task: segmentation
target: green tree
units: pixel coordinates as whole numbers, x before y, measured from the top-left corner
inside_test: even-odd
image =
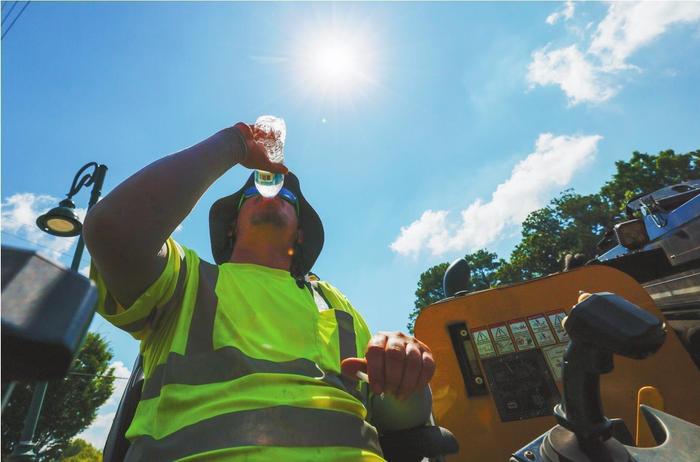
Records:
[[[590,259],[596,254],[596,244],[601,238],[606,229],[613,225],[612,216],[614,212],[606,201],[598,194],[583,196],[567,190],[543,208],[530,213],[522,224],[522,238],[511,253],[510,261],[502,264],[497,273],[497,280],[501,283],[514,283],[561,271],[566,254],[581,254]]]
[[[71,371],[67,377],[49,382],[47,393],[35,436],[36,446],[40,461],[58,460],[69,446],[72,438],[85,429],[93,422],[97,410],[112,394],[114,381],[113,368],[108,367],[113,356],[104,339],[97,333],[88,333],[85,341],[72,366]],[[15,389],[9,402],[2,415],[2,456],[9,454],[18,440],[29,405],[33,390],[32,384],[18,384]]]
[[[626,204],[632,197],[644,193],[648,193],[668,185],[687,180],[700,178],[700,149],[683,154],[677,154],[672,150],[665,150],[656,155],[651,155],[635,151],[629,161],[619,161],[615,162],[616,170],[612,179],[601,188],[600,194],[616,212],[615,219],[621,219]]]
[[[586,259],[593,258],[597,253],[596,245],[604,235],[615,223],[625,219],[624,212],[627,201],[640,194],[652,192],[665,186],[687,180],[700,178],[700,150],[684,154],[675,154],[671,149],[655,155],[634,152],[630,161],[618,161],[612,179],[604,184],[599,193],[588,195],[579,195],[570,190],[565,191],[543,208],[530,213],[522,224],[522,238],[511,253],[510,260],[501,265],[496,277],[500,283],[510,283],[523,281],[561,271],[566,254],[583,254]]]
[[[409,320],[407,326],[409,332],[413,335],[415,322],[422,309],[431,304],[444,298],[442,283],[444,275],[449,263],[445,262],[434,266],[422,273],[419,278],[417,290],[415,292],[416,299],[414,303],[414,308],[409,315]]]
[[[502,260],[499,260],[496,253],[489,252],[485,249],[481,249],[471,254],[468,254],[464,257],[470,265],[470,274],[471,276],[468,290],[473,291],[484,290],[497,285],[497,271],[502,263]]]
[[[700,178],[700,150],[678,155],[672,149],[653,155],[634,152],[630,160],[615,162],[616,172],[597,194],[581,195],[567,189],[542,208],[531,212],[522,223],[522,238],[513,250],[508,261],[497,258],[495,254],[482,250],[466,256],[472,268],[472,280],[470,290],[479,290],[503,284],[519,282],[561,271],[567,254],[581,254],[587,259],[593,258],[597,253],[596,245],[613,224],[625,218],[624,212],[627,202],[635,196],[653,191],[665,186],[687,180]],[[421,274],[416,292],[415,306],[409,315],[408,329],[412,332],[416,319],[422,308],[442,298],[442,279],[448,263],[441,263]]]
[[[410,333],[414,332],[415,322],[422,309],[444,298],[443,285],[443,277],[450,264],[446,262],[433,266],[421,274],[415,296],[414,308],[409,315],[409,320],[407,327]],[[467,286],[469,291],[483,290],[493,286],[496,282],[495,276],[501,262],[495,254],[482,249],[464,256],[470,267],[470,280]]]
[[[88,442],[79,438],[77,438],[72,440],[64,452],[64,456],[60,460],[63,462],[102,462],[103,458],[102,452],[97,449]]]

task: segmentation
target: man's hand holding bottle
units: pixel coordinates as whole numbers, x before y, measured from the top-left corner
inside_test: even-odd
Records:
[[[266,132],[255,127],[242,122],[238,122],[235,127],[242,136],[246,146],[247,155],[244,160],[239,163],[247,168],[255,170],[262,170],[274,173],[279,173],[284,174],[288,173],[288,168],[282,163],[273,163],[269,159],[264,146],[260,140],[274,136]]]

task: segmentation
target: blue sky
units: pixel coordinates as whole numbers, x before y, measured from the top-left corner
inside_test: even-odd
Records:
[[[653,153],[670,147],[680,153],[700,147],[698,113],[700,105],[700,3],[294,3],[87,3],[32,2],[2,42],[2,243],[39,249],[69,265],[75,240],[49,238],[34,228],[33,219],[64,196],[77,169],[90,160],[108,165],[105,193],[151,161],[200,141],[221,128],[265,114],[281,115],[287,122],[286,163],[301,179],[304,193],[324,220],[327,244],[314,270],[346,293],[374,330],[405,330],[419,274],[430,266],[484,247],[506,258],[519,237],[519,222],[566,187],[582,193],[595,192],[614,170],[614,160],[627,159],[634,150]],[[210,261],[207,216],[212,201],[239,188],[249,172],[236,166],[211,187],[175,234],[176,239]],[[96,317],[92,327],[107,337],[115,354],[118,375],[127,375],[137,352],[137,343]],[[102,408],[97,422],[85,436],[101,446],[117,397]],[[75,202],[85,208],[89,194],[83,190]]]

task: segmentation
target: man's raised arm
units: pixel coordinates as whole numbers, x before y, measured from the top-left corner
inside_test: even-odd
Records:
[[[155,161],[124,181],[94,206],[86,216],[83,231],[84,240],[93,260],[114,297],[125,307],[130,306],[158,277],[164,269],[167,257],[164,242],[191,211],[197,202],[213,182],[238,163],[250,168],[257,168],[273,172],[286,173],[287,169],[281,164],[274,164],[269,161],[261,144],[255,141],[251,128],[246,124],[240,123],[235,126],[220,131],[198,144]]]

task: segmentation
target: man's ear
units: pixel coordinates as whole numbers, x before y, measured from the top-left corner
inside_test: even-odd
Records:
[[[296,243],[301,244],[304,242],[303,235],[303,230],[300,228],[299,227],[297,234],[297,236]]]

